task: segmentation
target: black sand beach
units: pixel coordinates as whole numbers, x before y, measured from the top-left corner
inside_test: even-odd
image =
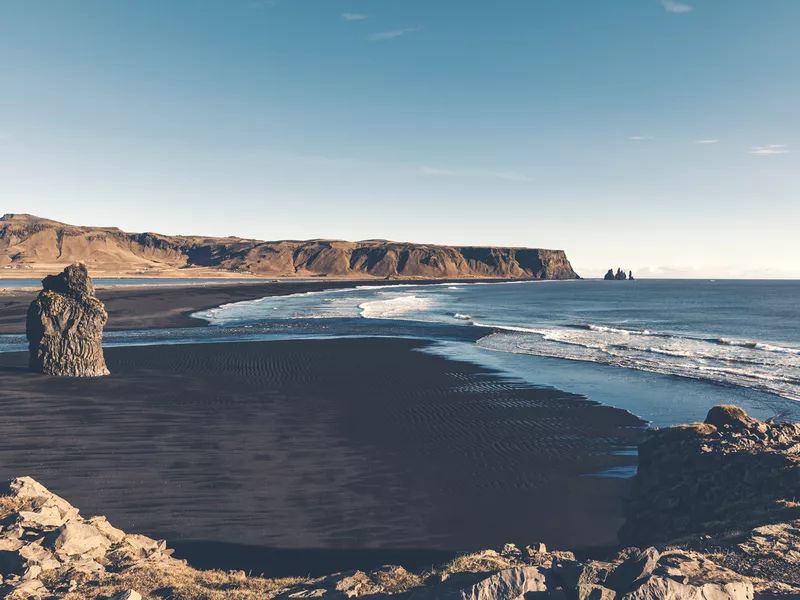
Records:
[[[109,318],[106,331],[160,328],[206,327],[207,322],[189,316],[194,312],[219,306],[223,304],[256,299],[268,296],[280,296],[333,289],[351,288],[362,285],[433,285],[455,280],[356,280],[352,279],[336,280],[321,279],[317,281],[287,279],[279,282],[224,282],[206,283],[125,285],[101,287],[97,288],[97,296],[105,305]],[[39,290],[17,290],[10,288],[0,291],[0,334],[24,334],[26,312]],[[499,281],[473,279],[469,282]]]
[[[608,454],[635,441],[643,424],[630,414],[554,390],[536,388],[503,379],[476,366],[417,352],[426,343],[395,338],[110,348],[106,351],[111,377],[89,380],[47,378],[27,373],[25,354],[0,354],[0,478],[31,475],[90,514],[104,514],[120,528],[166,539],[194,564],[282,575],[371,566],[392,562],[425,564],[456,551],[493,547],[511,541],[522,544],[541,541],[551,546],[580,550],[614,545],[621,520],[620,497],[625,480],[587,476],[609,467],[634,464],[635,457]]]
[[[312,281],[211,283],[207,284],[194,283],[170,285],[126,285],[102,287],[97,288],[97,297],[104,303],[109,316],[107,331],[159,328],[198,327],[208,325],[205,321],[190,317],[191,313],[228,303],[256,299],[268,296],[278,296],[329,289],[349,288],[366,284],[382,285],[383,283],[373,280],[322,280]],[[25,332],[25,320],[28,307],[40,290],[18,291],[10,288],[0,295],[0,334],[20,334]]]

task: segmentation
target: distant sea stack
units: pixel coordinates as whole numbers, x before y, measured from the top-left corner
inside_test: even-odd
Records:
[[[66,268],[61,274],[46,276],[42,282],[43,289],[30,306],[27,314],[26,333],[29,343],[30,358],[29,363],[31,371],[50,375],[74,377],[94,377],[108,375],[102,348],[102,333],[108,317],[103,304],[94,296],[95,288],[84,263],[77,263]]]
[[[117,276],[122,273],[153,274],[179,269],[187,273],[194,269],[270,277],[325,276],[348,278],[408,278],[431,279],[487,278],[574,279],[578,278],[563,250],[497,247],[446,246],[373,240],[354,242],[333,240],[281,241],[266,242],[235,237],[213,238],[194,236],[167,236],[154,233],[127,233],[113,227],[78,227],[23,214],[7,214],[0,219],[0,269],[62,267],[77,261],[84,261],[90,270]]]
[[[616,274],[614,273],[613,269],[609,269],[605,276],[604,275],[604,280],[629,280],[634,281],[633,271],[630,271],[628,276],[622,269],[618,268]]]

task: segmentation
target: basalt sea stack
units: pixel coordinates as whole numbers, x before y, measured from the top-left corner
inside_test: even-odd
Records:
[[[94,296],[95,288],[84,263],[76,263],[66,268],[62,273],[45,277],[42,282],[43,289],[29,307],[27,315],[26,333],[29,343],[31,371],[51,375],[77,377],[95,377],[109,374],[102,351],[102,333],[108,317],[103,304]]]

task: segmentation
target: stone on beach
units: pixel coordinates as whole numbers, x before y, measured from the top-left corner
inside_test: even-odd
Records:
[[[95,291],[93,283],[84,264],[76,263],[66,268],[62,273],[45,277],[42,283],[43,289],[29,307],[27,315],[26,334],[29,342],[30,360],[29,364],[32,371],[50,375],[76,377],[95,377],[109,374],[103,355],[102,344],[103,329],[107,321],[107,314],[102,303],[94,296]]]

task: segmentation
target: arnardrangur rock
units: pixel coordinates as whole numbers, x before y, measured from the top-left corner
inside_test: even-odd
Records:
[[[30,306],[27,314],[26,333],[29,343],[29,366],[32,371],[49,375],[76,377],[95,377],[109,374],[104,358],[102,347],[102,333],[108,318],[103,304],[95,296],[95,288],[84,263],[76,263],[66,268],[61,274],[46,276],[42,282],[43,289]]]

